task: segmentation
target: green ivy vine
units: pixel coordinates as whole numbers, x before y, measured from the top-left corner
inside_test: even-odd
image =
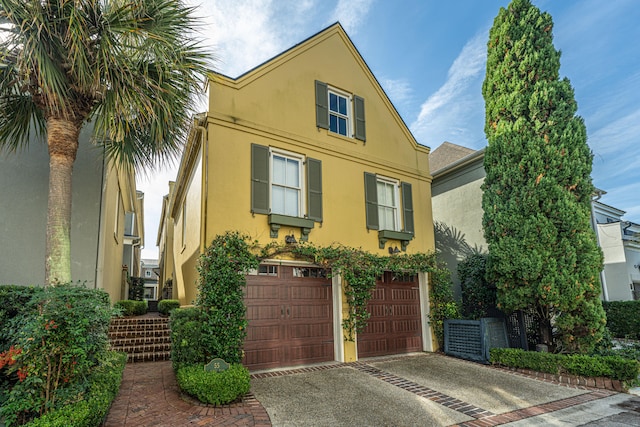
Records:
[[[353,341],[356,334],[363,331],[371,314],[366,309],[377,280],[385,271],[414,274],[422,272],[430,273],[429,288],[430,312],[429,319],[441,347],[443,340],[443,323],[445,318],[457,318],[461,312],[453,297],[450,275],[447,269],[438,262],[434,253],[401,254],[390,256],[382,256],[370,253],[363,250],[340,245],[321,247],[308,243],[293,245],[273,243],[263,247],[258,257],[262,260],[287,253],[298,259],[303,259],[338,272],[342,275],[346,301],[349,307],[349,314],[343,321],[346,341]]]
[[[214,337],[210,347],[216,348],[216,353],[224,353],[227,358],[235,360],[240,357],[240,347],[246,333],[246,323],[242,292],[245,283],[245,274],[261,261],[283,255],[307,261],[341,274],[349,314],[343,321],[346,341],[353,341],[357,333],[364,331],[370,316],[367,307],[378,278],[385,272],[415,274],[423,272],[429,274],[430,323],[441,347],[443,340],[443,319],[459,317],[460,309],[453,296],[449,271],[438,262],[434,253],[401,254],[390,256],[382,256],[342,245],[334,245],[322,247],[307,243],[292,245],[272,243],[262,247],[255,241],[250,243],[247,236],[234,231],[216,237],[200,258],[198,268],[200,275],[199,293],[196,303],[208,316],[213,330],[226,331],[223,337]]]

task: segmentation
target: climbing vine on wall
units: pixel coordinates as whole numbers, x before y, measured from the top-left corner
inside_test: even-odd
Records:
[[[430,273],[429,288],[430,312],[429,318],[433,329],[442,347],[443,319],[459,317],[459,308],[453,297],[450,276],[447,270],[438,263],[434,254],[419,253],[388,256],[380,256],[362,250],[340,245],[321,247],[308,243],[296,245],[269,244],[262,249],[259,258],[266,259],[279,255],[288,254],[296,258],[307,260],[340,273],[343,279],[343,286],[347,303],[349,307],[349,315],[342,321],[346,339],[353,342],[356,333],[363,331],[371,314],[366,309],[377,280],[385,271],[414,274],[421,272]]]
[[[311,262],[341,274],[343,287],[349,311],[343,322],[346,340],[353,341],[357,333],[362,332],[371,314],[366,309],[377,280],[385,272],[416,274],[423,272],[429,274],[430,323],[441,347],[443,338],[443,322],[445,318],[458,318],[460,313],[458,304],[454,301],[449,271],[438,263],[434,254],[423,253],[382,256],[342,245],[334,245],[322,247],[307,243],[292,245],[273,243],[261,248],[254,242],[250,242],[248,237],[237,232],[228,232],[215,238],[200,259],[198,269],[200,273],[199,295],[196,304],[206,312],[210,321],[212,330],[225,333],[212,336],[211,352],[235,361],[241,358],[241,344],[246,333],[246,321],[242,293],[242,289],[245,285],[245,275],[249,270],[257,267],[259,261],[284,255]]]

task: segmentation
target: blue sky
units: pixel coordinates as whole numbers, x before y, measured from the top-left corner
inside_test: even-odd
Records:
[[[476,149],[486,146],[484,131],[484,102],[480,89],[485,73],[486,45],[489,30],[500,8],[508,6],[509,0],[190,0],[203,20],[202,36],[218,58],[214,69],[234,78],[337,21],[341,23],[418,141],[434,149],[445,141]],[[552,15],[554,23],[554,45],[562,51],[560,75],[571,80],[579,108],[578,114],[584,118],[594,159],[592,176],[595,185],[608,193],[600,201],[627,212],[625,218],[640,224],[640,114],[640,0],[532,0],[536,6]],[[145,249],[142,257],[157,258],[155,243],[162,195],[168,192],[168,180],[175,179],[176,169],[169,169],[140,180],[139,189],[145,192]]]

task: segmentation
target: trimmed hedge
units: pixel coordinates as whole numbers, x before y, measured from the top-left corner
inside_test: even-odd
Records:
[[[559,375],[564,373],[586,377],[608,377],[614,380],[628,381],[637,379],[640,369],[640,363],[636,360],[626,359],[619,356],[602,356],[570,355],[525,351],[521,349],[499,348],[491,348],[490,353],[491,364],[527,369]]]
[[[147,312],[147,301],[125,300],[120,300],[115,303],[114,307],[121,310],[123,316],[129,316],[142,315]]]
[[[127,354],[115,352],[108,352],[101,364],[97,366],[87,380],[90,386],[86,396],[81,400],[75,403],[50,412],[43,416],[25,424],[25,427],[97,427],[101,425],[108,412],[112,402],[118,393],[127,359]]]
[[[209,371],[205,371],[203,365],[196,365],[184,366],[178,369],[176,375],[177,381],[181,390],[204,403],[219,405],[227,404],[234,401],[238,398],[249,392],[250,386],[250,375],[248,370],[240,364],[233,364],[230,365],[228,370],[221,372]]]
[[[169,315],[171,311],[175,309],[180,307],[180,303],[178,300],[170,299],[165,299],[167,300],[162,300],[158,302],[158,310],[161,314],[165,315]]]
[[[640,339],[640,300],[635,300],[631,301],[616,301],[602,302],[607,316],[607,326],[614,337],[619,338]]]

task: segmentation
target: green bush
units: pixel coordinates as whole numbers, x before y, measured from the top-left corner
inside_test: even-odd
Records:
[[[240,364],[231,364],[228,370],[221,372],[205,371],[203,365],[198,365],[184,366],[178,369],[176,376],[179,386],[183,391],[204,403],[220,405],[232,402],[249,391],[250,387],[250,377],[249,372],[245,367]]]
[[[607,326],[613,336],[619,338],[640,339],[640,300],[632,301],[615,301],[603,302],[603,307],[605,310],[607,318]]]
[[[246,275],[249,270],[257,268],[259,263],[257,256],[252,253],[248,244],[249,238],[236,232],[228,232],[223,235],[218,235],[206,249],[199,259],[197,267],[199,274],[198,294],[195,304],[206,313],[207,328],[208,333],[203,337],[207,351],[214,357],[219,357],[230,363],[240,363],[242,359],[242,350],[246,333],[247,324],[243,290],[246,284]]]
[[[114,303],[114,308],[121,310],[123,316],[129,316],[142,315],[147,312],[147,301],[125,300],[121,300]]]
[[[496,295],[496,287],[486,280],[486,267],[488,258],[488,254],[476,253],[472,253],[459,263],[457,269],[458,274],[461,284],[463,314],[466,318],[473,319],[479,319],[485,317],[490,317],[490,312],[496,309],[497,304]]]
[[[196,307],[190,307],[188,308],[179,308],[172,310],[170,314],[171,345],[171,359],[174,370],[186,365],[205,365],[211,358],[211,352],[207,350],[205,336],[207,335],[208,325],[206,313]]]
[[[177,300],[169,299],[165,299],[167,300],[162,300],[158,302],[158,310],[161,314],[165,315],[169,315],[171,311],[175,309],[180,307],[180,302]]]
[[[626,359],[620,356],[604,356],[568,355],[538,352],[531,352],[520,349],[494,348],[490,350],[491,364],[527,369],[554,374],[566,373],[586,377],[608,377],[615,380],[630,381],[637,379],[640,369],[638,360]]]
[[[26,422],[42,414],[62,407],[84,395],[89,385],[87,377],[94,367],[99,364],[108,348],[108,338],[107,333],[112,313],[107,292],[66,284],[41,288],[34,292],[18,316],[9,321],[9,325],[2,329],[9,334],[5,338],[15,350],[12,360],[0,373],[0,384],[2,388],[0,395],[0,416],[5,416],[7,426]]]
[[[88,378],[89,388],[85,396],[80,400],[49,413],[26,424],[26,427],[65,427],[69,426],[80,427],[97,427],[101,425],[113,401],[118,393],[127,359],[126,353],[108,352],[102,362],[96,367]]]
[[[13,324],[10,320],[21,317],[28,303],[35,293],[44,291],[41,287],[10,285],[1,285],[0,290],[0,352],[8,350],[11,345],[9,338],[16,331],[12,330]]]

